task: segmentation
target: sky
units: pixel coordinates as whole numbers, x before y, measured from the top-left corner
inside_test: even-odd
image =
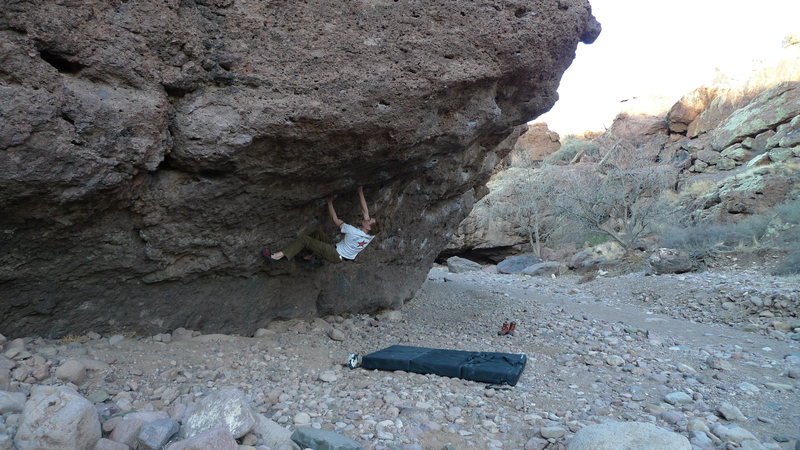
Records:
[[[562,135],[579,134],[586,130],[603,131],[623,107],[622,100],[634,97],[645,98],[656,95],[677,100],[694,89],[710,82],[717,68],[728,74],[751,70],[756,61],[768,59],[780,52],[783,38],[790,32],[800,36],[800,0],[769,0],[747,1],[725,0],[589,0],[594,15],[602,26],[602,33],[592,45],[579,44],[574,61],[562,78],[559,90],[559,99],[551,111],[533,121],[547,122],[550,129]]]

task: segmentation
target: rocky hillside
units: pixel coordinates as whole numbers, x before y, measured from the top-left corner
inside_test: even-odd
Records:
[[[433,261],[474,203],[497,161],[511,149],[522,124],[553,106],[560,77],[573,59],[578,42],[591,43],[601,31],[586,0],[546,0],[432,5],[418,0],[332,3],[321,1],[279,3],[250,0],[63,2],[41,0],[5,3],[0,24],[0,326],[6,335],[60,336],[75,330],[125,330],[156,332],[178,328],[251,333],[272,319],[397,307],[419,287]],[[278,248],[326,221],[323,197],[336,193],[340,217],[351,221],[358,208],[353,191],[361,184],[385,231],[353,264],[269,272],[258,254],[263,245]]]
[[[607,131],[586,140],[581,148],[588,150],[569,154],[548,144],[552,132],[539,123],[518,139],[516,153],[531,154],[533,163],[517,163],[518,168],[497,175],[491,184],[493,191],[479,202],[473,212],[462,224],[444,255],[463,253],[498,255],[530,250],[528,235],[518,225],[507,220],[487,219],[498,206],[510,203],[512,191],[502,177],[520,179],[513,171],[537,170],[540,161],[547,159],[567,177],[573,167],[596,164],[624,149],[651,167],[677,171],[674,187],[685,214],[695,223],[733,223],[768,211],[788,199],[799,197],[800,186],[800,45],[785,47],[785,58],[775,64],[755,70],[744,81],[721,77],[716,84],[699,88],[683,97],[661,115],[638,114],[631,110],[620,113]]]

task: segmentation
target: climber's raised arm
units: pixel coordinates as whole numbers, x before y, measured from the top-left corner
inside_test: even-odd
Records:
[[[357,189],[360,204],[364,220],[370,220],[369,212],[368,209],[366,201],[364,196],[363,189],[360,185]]]
[[[337,228],[341,228],[341,227],[344,222],[338,218],[335,210],[333,204],[333,197],[330,196],[326,198],[329,216],[336,226]]]

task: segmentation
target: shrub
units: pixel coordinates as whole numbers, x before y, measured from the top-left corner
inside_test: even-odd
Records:
[[[799,198],[788,200],[781,204],[776,206],[775,210],[778,216],[784,221],[791,224],[800,224],[800,196]]]
[[[612,239],[608,235],[604,234],[596,234],[592,233],[586,236],[585,235],[584,243],[586,247],[594,247],[603,243],[610,241]]]
[[[800,274],[800,244],[795,243],[795,244],[789,251],[785,258],[780,262],[775,271],[775,274],[780,275],[795,275]]]
[[[747,245],[751,243],[755,246],[759,246],[761,241],[768,231],[771,217],[761,214],[756,214],[748,217],[730,226],[727,235],[727,244],[732,245]]]
[[[676,249],[683,251],[696,260],[701,261],[716,254],[716,252],[726,247],[726,243],[730,241],[731,231],[730,226],[718,224],[701,224],[692,226],[680,226],[668,227],[663,230],[661,237],[661,243],[664,247]]]
[[[573,137],[566,137],[561,144],[560,149],[545,158],[543,162],[550,164],[558,162],[570,162],[579,152],[583,151],[587,155],[593,156],[599,153],[600,146],[595,142]]]

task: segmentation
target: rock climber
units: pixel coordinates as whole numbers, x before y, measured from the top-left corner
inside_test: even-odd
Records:
[[[345,236],[336,244],[331,243],[325,234],[318,230],[311,235],[298,238],[282,250],[274,253],[266,248],[262,250],[261,254],[270,264],[275,263],[284,258],[290,261],[302,250],[307,249],[332,263],[339,263],[345,261],[352,261],[373,239],[380,229],[376,219],[370,217],[366,201],[363,192],[363,188],[359,186],[357,192],[363,217],[358,228],[350,225],[339,219],[334,208],[332,197],[326,198],[329,217]]]

